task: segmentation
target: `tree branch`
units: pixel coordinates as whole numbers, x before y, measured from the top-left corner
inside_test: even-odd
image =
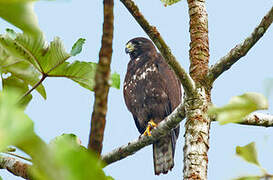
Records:
[[[252,113],[246,117],[240,122],[235,123],[235,124],[248,125],[254,126],[267,127],[273,127],[273,115],[261,113]],[[217,122],[216,117],[217,116],[212,116],[214,117],[210,117],[212,122]]]
[[[95,85],[94,89],[95,93],[95,99],[92,116],[90,132],[89,138],[88,149],[92,149],[100,155],[101,154],[105,125],[105,120],[107,109],[107,101],[109,89],[110,66],[111,62],[112,54],[113,27],[113,18],[114,20],[113,11],[113,7],[114,3],[113,0],[103,0],[104,8],[104,21],[103,26],[102,45],[99,54],[99,61],[96,72],[95,81]]]
[[[243,119],[243,121],[238,123],[238,124],[247,125],[259,126],[266,127],[273,127],[273,115],[260,113],[253,113],[247,116],[247,117]]]
[[[11,157],[4,156],[0,155],[0,168],[3,169],[7,169],[8,171],[16,176],[19,176],[25,179],[31,179],[31,176],[29,172],[30,166],[31,165],[23,162],[22,162],[15,158]]]
[[[225,71],[227,70],[242,57],[246,55],[247,53],[256,43],[264,34],[268,28],[272,23],[273,19],[273,6],[269,11],[264,17],[260,23],[254,30],[250,36],[245,39],[243,43],[238,44],[232,49],[231,49],[229,53],[220,59],[216,64],[211,67],[208,74],[208,78],[211,84]]]
[[[173,70],[181,82],[184,90],[187,96],[191,96],[191,95],[195,94],[195,86],[193,81],[190,76],[186,72],[180,65],[179,63],[171,52],[170,48],[167,45],[156,28],[156,27],[150,25],[148,21],[147,21],[139,10],[138,8],[132,0],[120,0],[125,6],[131,14],[154,43],[158,49],[161,53],[165,60]]]
[[[137,139],[128,143],[128,144],[115,149],[113,151],[101,156],[101,159],[108,165],[112,163],[125,158],[130,155],[132,155],[136,152],[142,148],[151,144],[160,138],[166,135],[169,131],[177,126],[185,117],[184,105],[180,104],[174,111],[161,122],[158,124],[157,128],[153,129],[151,133],[151,136],[146,136],[142,135]]]
[[[273,115],[260,113],[253,113],[248,116],[241,122],[239,124],[249,125],[258,126],[269,127],[273,127]]]

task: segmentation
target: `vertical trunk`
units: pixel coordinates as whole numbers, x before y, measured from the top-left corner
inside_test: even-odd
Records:
[[[106,119],[107,105],[107,101],[109,89],[110,66],[111,62],[112,52],[113,30],[113,0],[103,0],[104,8],[104,19],[103,28],[102,43],[101,48],[99,54],[99,61],[96,72],[95,81],[95,85],[94,89],[95,93],[95,99],[91,123],[91,128],[89,138],[88,148],[94,150],[99,156],[101,153]]]
[[[185,97],[186,110],[187,116],[187,121],[185,125],[185,135],[184,158],[184,179],[207,179],[207,169],[208,159],[207,155],[209,147],[209,137],[210,121],[206,113],[207,113],[208,104],[210,103],[210,88],[207,86],[206,77],[208,70],[209,53],[208,32],[208,27],[207,14],[205,6],[205,0],[188,0],[189,11],[190,19],[190,35],[191,39],[190,48],[190,74],[193,80],[195,81],[197,90],[197,96],[189,98]]]

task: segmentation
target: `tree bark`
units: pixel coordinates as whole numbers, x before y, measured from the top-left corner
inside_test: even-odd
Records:
[[[195,82],[197,90],[197,95],[193,97],[185,97],[185,108],[187,119],[185,126],[185,135],[184,158],[184,179],[200,179],[204,180],[207,179],[208,152],[209,146],[209,139],[210,119],[207,115],[208,106],[211,101],[210,96],[210,92],[211,88],[207,86],[206,80],[206,76],[208,71],[209,53],[208,28],[208,21],[207,14],[205,6],[205,0],[188,0],[189,13],[190,19],[190,36],[191,38],[189,56],[190,54],[190,74],[192,78]]]

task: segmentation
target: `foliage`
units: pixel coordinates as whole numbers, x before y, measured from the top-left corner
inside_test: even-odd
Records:
[[[258,160],[256,146],[255,142],[252,142],[246,145],[241,147],[242,146],[237,146],[236,149],[236,155],[237,155],[249,163],[253,164],[260,168],[262,175],[250,175],[239,177],[233,180],[253,180],[268,179],[272,179],[273,175],[267,173],[267,171],[263,168],[261,166]]]
[[[33,129],[33,122],[24,113],[22,108],[17,103],[18,93],[13,91],[9,92],[0,93],[0,135],[2,139],[0,143],[0,151],[7,149],[7,146],[12,145],[16,146],[20,148],[32,157],[33,160],[32,173],[35,179],[47,180],[56,179],[63,180],[86,179],[93,179],[104,180],[110,178],[105,176],[102,170],[103,165],[92,152],[90,152],[78,143],[78,138],[72,134],[65,134],[54,139],[50,145],[46,145],[35,133]]]
[[[12,24],[19,28],[24,32],[28,34],[32,34],[34,36],[39,36],[43,35],[38,25],[38,21],[36,16],[33,10],[33,0],[0,0],[0,17],[1,17]]]
[[[161,0],[162,4],[163,2],[165,7],[166,6],[174,4],[180,1],[181,0]]]
[[[252,163],[258,166],[260,166],[259,161],[258,163],[257,153],[255,145],[255,142],[253,142],[248,144],[245,146],[241,146],[243,147],[237,146],[236,149],[236,154],[241,157],[245,160],[250,163]]]
[[[2,151],[6,149],[8,145],[16,145],[24,141],[31,136],[32,136],[33,128],[33,123],[29,118],[24,112],[22,108],[17,105],[18,94],[13,91],[7,91],[5,92],[1,92],[0,95],[0,120],[1,118],[0,125],[0,135],[1,139],[0,146],[0,151]]]
[[[0,151],[6,152],[10,145],[15,146],[31,156],[33,165],[30,172],[34,179],[45,180],[53,180],[57,179],[61,180],[88,179],[109,180],[114,178],[105,175],[102,169],[103,163],[98,159],[96,155],[80,145],[79,139],[74,134],[65,134],[56,138],[48,145],[36,135],[33,129],[33,123],[30,119],[24,112],[22,105],[26,105],[32,98],[31,91],[35,89],[45,100],[46,98],[46,92],[42,83],[45,78],[50,77],[63,77],[71,79],[86,89],[93,90],[96,67],[97,64],[92,62],[76,61],[70,63],[65,61],[70,57],[78,55],[82,50],[85,39],[81,38],[75,43],[69,53],[65,51],[62,41],[57,37],[48,45],[38,25],[36,16],[33,10],[33,0],[13,0],[9,1],[5,0],[0,0],[0,17],[21,29],[24,33],[17,33],[11,29],[7,29],[5,34],[0,35],[0,73],[2,81],[2,91],[0,91],[0,135],[1,139],[0,146]],[[120,87],[120,76],[115,72],[111,77],[109,85],[116,88]]]
[[[252,112],[258,110],[263,110],[268,108],[268,104],[267,100],[262,94],[251,92],[244,94],[240,96],[236,96],[232,97],[228,104],[222,107],[216,108],[218,107],[210,107],[209,111],[208,111],[210,115],[217,115],[216,119],[220,124],[233,123],[240,122],[241,120]]]
[[[73,46],[70,53],[72,56],[76,56],[78,54],[82,51],[82,47],[85,42],[85,39],[81,38],[77,40],[77,41]]]
[[[0,67],[1,73],[8,74],[6,73],[11,73],[12,77],[8,79],[3,78],[3,86],[12,87],[16,87],[24,93],[28,92],[28,85],[34,87],[40,81],[41,77],[63,77],[68,78],[76,82],[83,87],[93,91],[96,68],[96,63],[88,62],[74,61],[72,64],[65,61],[73,55],[79,54],[82,49],[82,46],[85,40],[81,38],[73,45],[71,52],[72,54],[66,52],[60,39],[57,36],[48,46],[42,35],[41,36],[34,38],[30,35],[26,34],[18,34],[9,29],[6,34],[0,36]],[[113,74],[111,78],[111,87],[119,88],[119,74]],[[39,86],[35,88],[45,99],[46,97],[46,93],[41,81]],[[32,98],[29,95],[28,101]],[[15,81],[9,81],[9,79],[13,79]]]

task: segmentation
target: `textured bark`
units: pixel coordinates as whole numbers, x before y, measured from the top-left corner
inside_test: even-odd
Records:
[[[268,28],[272,23],[273,19],[273,8],[272,6],[268,13],[264,16],[260,23],[254,30],[249,37],[246,38],[242,43],[238,44],[232,49],[228,52],[228,54],[223,57],[214,65],[210,68],[208,75],[208,80],[209,80],[211,84],[225,71],[227,70],[242,57],[246,55],[247,53],[256,43],[264,34]]]
[[[100,156],[102,149],[102,145],[104,133],[106,117],[107,107],[107,101],[109,89],[110,66],[111,62],[112,52],[113,28],[113,0],[104,0],[104,20],[103,27],[102,44],[99,55],[99,61],[96,72],[95,81],[95,85],[94,89],[95,93],[95,100],[93,110],[91,123],[91,127],[89,139],[88,148],[94,150]]]
[[[7,169],[8,171],[16,176],[19,176],[25,179],[31,179],[31,176],[29,172],[30,166],[30,164],[24,163],[16,159],[16,158],[4,156],[0,156],[0,168],[3,169]]]
[[[185,135],[184,158],[184,179],[207,179],[208,152],[209,146],[209,138],[210,120],[207,114],[208,105],[210,102],[210,88],[207,87],[206,78],[208,70],[209,54],[208,31],[208,23],[207,14],[205,6],[205,0],[188,0],[189,13],[190,19],[190,35],[191,39],[190,48],[190,74],[192,78],[195,82],[197,89],[197,95],[193,97],[185,97],[185,109],[187,117],[187,121],[185,125]]]
[[[147,21],[139,10],[138,8],[132,0],[120,0],[125,6],[138,23],[151,39],[154,43],[160,52],[164,59],[169,65],[173,70],[182,83],[183,88],[185,92],[188,96],[195,94],[195,87],[194,83],[191,78],[186,72],[180,65],[179,63],[171,52],[170,48],[167,45],[156,28],[156,27],[150,25],[148,21]]]
[[[208,71],[209,53],[208,29],[208,18],[205,6],[205,0],[188,0],[189,11],[190,19],[190,35],[191,39],[190,46],[190,74],[194,81],[197,83],[201,84],[206,85],[206,81],[205,77],[206,77]]]
[[[158,124],[157,128],[153,129],[151,132],[151,136],[144,136],[142,135],[137,139],[128,143],[128,144],[115,149],[111,152],[101,156],[101,159],[107,163],[105,164],[110,164],[126,157],[133,154],[144,147],[151,144],[160,138],[166,135],[169,131],[177,126],[185,117],[184,105],[180,104],[174,111],[159,124]]]
[[[251,114],[245,118],[244,118],[242,122],[241,122],[238,124],[247,125],[257,126],[266,127],[273,127],[273,115],[260,113],[253,113]]]

